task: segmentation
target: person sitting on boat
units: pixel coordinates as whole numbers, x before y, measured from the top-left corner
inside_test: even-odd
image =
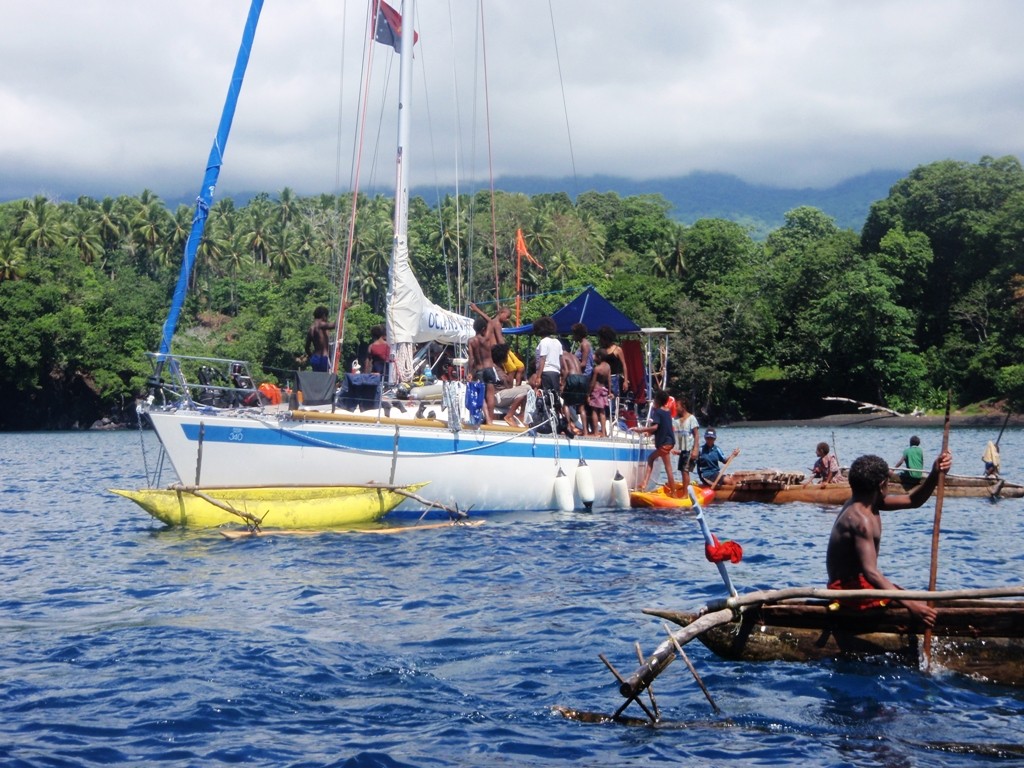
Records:
[[[674,426],[677,439],[678,468],[681,473],[683,485],[687,487],[690,483],[690,473],[696,470],[699,450],[699,423],[695,415],[689,411],[689,401],[686,396],[676,397],[677,415]]]
[[[900,458],[894,466],[894,469],[903,465],[907,468],[899,474],[900,480],[905,487],[909,487],[918,483],[924,475],[923,469],[924,465],[924,456],[920,444],[920,438],[915,435],[910,438],[909,445],[903,452]]]
[[[314,311],[314,319],[308,330],[305,345],[305,353],[313,371],[324,372],[330,372],[329,343],[329,336],[328,331],[336,327],[334,323],[328,321],[328,309],[324,306],[318,306]]]
[[[495,389],[495,409],[504,409],[504,419],[509,425],[526,429],[525,416],[527,399],[532,388],[527,384],[515,385],[515,379],[504,369],[510,351],[507,344],[498,344],[493,347],[491,352],[499,382]]]
[[[676,485],[671,460],[671,454],[675,444],[675,437],[672,422],[672,415],[668,407],[669,399],[668,392],[659,389],[655,394],[652,409],[650,415],[650,424],[643,426],[632,427],[632,431],[654,436],[654,450],[650,452],[646,459],[647,467],[643,482],[639,485],[639,490],[645,491],[652,474],[655,461],[660,457],[663,461],[667,477],[667,484],[670,495],[675,495]]]
[[[386,332],[384,325],[376,325],[371,330],[371,342],[368,349],[365,368],[368,373],[379,374],[383,376],[386,372],[388,363],[390,359],[390,348],[385,338]]]
[[[830,445],[826,442],[819,442],[816,447],[816,452],[817,458],[811,470],[811,479],[804,485],[808,485],[815,479],[819,479],[821,485],[827,484],[835,482],[840,479],[841,471],[838,460],[834,454],[830,453]]]
[[[499,306],[493,318],[483,311],[474,303],[470,303],[470,308],[488,322],[487,333],[492,348],[497,345],[506,343],[503,332],[504,325],[510,321],[512,311],[507,307]],[[523,376],[525,372],[525,363],[509,348],[507,360],[502,368],[513,377],[515,386],[521,385]]]
[[[485,386],[484,415],[485,423],[490,424],[494,421],[494,408],[495,388],[499,380],[492,356],[490,338],[487,332],[488,322],[482,318],[477,318],[474,322],[474,329],[476,334],[468,343],[468,358],[469,370],[473,371],[474,381],[483,382]]]
[[[739,454],[739,449],[735,448],[728,459],[716,444],[717,434],[713,428],[708,428],[704,435],[705,441],[699,451],[697,461],[697,473],[702,484],[706,486],[713,485],[717,480],[721,470],[720,464],[724,463]]]
[[[884,459],[871,455],[861,456],[852,463],[848,476],[852,496],[845,504],[836,518],[829,537],[826,558],[829,589],[901,589],[882,573],[878,566],[878,555],[882,530],[880,510],[919,508],[931,495],[937,485],[940,473],[948,473],[952,465],[952,455],[947,451],[937,458],[927,478],[908,493],[888,494],[889,468]],[[900,601],[909,611],[927,626],[934,626],[936,611],[922,601]],[[882,607],[888,604],[888,600],[843,600],[832,604],[839,608],[863,609]]]

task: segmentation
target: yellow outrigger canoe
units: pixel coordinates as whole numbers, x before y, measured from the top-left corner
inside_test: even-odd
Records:
[[[226,487],[194,487],[175,485],[164,489],[110,490],[134,501],[155,518],[168,525],[195,528],[210,528],[232,523],[258,523],[259,527],[286,529],[326,529],[356,526],[378,520],[427,483],[405,486],[372,485],[338,486]]]

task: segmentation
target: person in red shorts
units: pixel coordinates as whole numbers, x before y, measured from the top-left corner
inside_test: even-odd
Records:
[[[952,455],[947,451],[938,457],[925,481],[907,493],[887,494],[889,467],[883,458],[871,455],[861,456],[850,466],[849,479],[852,494],[838,515],[831,531],[827,550],[826,563],[830,589],[900,589],[879,570],[878,557],[882,528],[880,510],[919,508],[931,495],[937,485],[940,472],[948,472],[952,465]],[[936,611],[922,601],[906,601],[901,603],[926,626],[934,626]],[[859,609],[877,608],[888,604],[885,600],[841,601],[841,607]]]

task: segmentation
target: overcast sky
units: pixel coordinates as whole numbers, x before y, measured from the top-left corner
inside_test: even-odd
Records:
[[[993,0],[484,0],[482,38],[477,0],[418,0],[414,141],[410,150],[414,184],[428,184],[458,176],[487,178],[489,144],[494,175],[562,176],[605,174],[644,179],[707,171],[730,172],[748,181],[783,187],[824,186],[875,169],[901,169],[947,158],[976,162],[982,155],[1024,155],[1024,1]],[[43,194],[73,199],[78,195],[137,194],[147,187],[165,198],[196,195],[203,174],[249,5],[248,0],[6,0],[0,4],[0,200]],[[335,0],[266,0],[217,194],[290,188],[303,195],[349,188],[366,12],[364,2]],[[393,108],[398,59],[378,43],[372,61],[373,81],[360,186],[393,184]],[[391,69],[391,97],[381,95]]]

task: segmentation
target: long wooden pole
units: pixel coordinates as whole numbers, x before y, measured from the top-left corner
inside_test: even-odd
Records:
[[[733,460],[739,453],[738,448],[727,460],[717,476],[715,481],[711,487],[712,490],[716,490],[719,485],[725,477],[726,471]]]
[[[934,591],[936,587],[937,577],[939,538],[941,527],[941,517],[944,498],[946,473],[940,471],[936,493],[935,511],[933,525],[929,582],[928,591]],[[945,412],[943,437],[941,453],[945,454],[948,450],[950,426],[951,391],[947,390],[947,399]],[[928,628],[924,633],[923,642],[925,665],[926,670],[930,667],[932,630]]]

